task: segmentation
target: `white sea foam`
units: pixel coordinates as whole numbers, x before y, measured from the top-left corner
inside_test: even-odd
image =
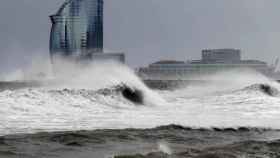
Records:
[[[249,126],[280,128],[280,98],[277,96],[270,96],[257,89],[251,89],[245,88],[256,83],[265,83],[279,90],[279,85],[261,75],[247,72],[243,74],[234,74],[231,79],[220,81],[225,74],[218,74],[212,78],[219,78],[218,82],[211,81],[202,85],[193,85],[177,91],[153,91],[146,87],[136,76],[131,70],[122,65],[111,63],[101,64],[94,65],[82,71],[74,71],[62,76],[56,80],[50,85],[45,85],[44,87],[15,90],[7,90],[0,93],[0,135],[18,133],[45,131],[70,130],[87,130],[109,128],[148,128],[161,125],[174,124],[178,124],[186,126],[205,127],[217,126],[222,127]],[[145,105],[141,106],[137,106],[125,99],[121,94],[113,92],[107,95],[97,92],[97,89],[108,88],[119,84],[124,84],[142,90],[145,98]]]
[[[167,142],[161,141],[162,142],[158,142],[158,150],[164,153],[171,155],[172,153],[172,151]]]

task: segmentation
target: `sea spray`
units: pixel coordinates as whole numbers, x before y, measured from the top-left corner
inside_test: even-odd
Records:
[[[201,76],[198,80],[204,81],[200,83],[196,82],[188,84],[188,86],[182,88],[174,91],[174,95],[184,97],[191,97],[200,96],[230,92],[237,90],[239,90],[251,85],[258,84],[266,84],[280,89],[280,84],[275,81],[256,71],[249,69],[231,69],[233,70],[225,71],[221,71],[211,75],[205,75]]]
[[[158,142],[158,150],[166,154],[171,155],[172,153],[172,151],[167,142],[163,141],[159,141],[161,142]]]
[[[238,78],[245,77],[241,74],[233,74],[232,81],[226,80],[227,84],[216,84],[209,82],[207,86],[203,85],[191,86],[181,90],[173,91],[153,91],[146,87],[133,71],[120,64],[110,63],[96,63],[81,69],[78,67],[68,68],[65,75],[61,74],[49,84],[45,84],[41,87],[37,88],[29,88],[13,90],[7,90],[0,93],[0,135],[20,133],[31,133],[43,131],[82,130],[102,129],[107,128],[113,129],[126,128],[149,128],[162,125],[173,124],[179,124],[184,126],[207,127],[235,127],[239,126],[260,127],[280,128],[279,122],[280,116],[280,101],[279,97],[272,97],[253,89],[249,90],[245,88],[258,82],[265,83],[279,90],[279,84],[272,81],[266,80],[253,81],[255,77],[247,79],[252,81],[247,84],[243,83],[244,80],[238,81]],[[145,92],[146,98],[150,97],[146,102],[145,106],[137,106],[120,95],[113,90],[112,93],[100,93],[104,89],[110,89],[112,84],[114,87],[120,83],[125,84],[132,88],[136,88]],[[160,104],[161,97],[165,99],[168,104]],[[156,104],[156,106],[151,106],[147,102],[151,102]],[[73,71],[78,68],[80,71]]]
[[[113,61],[101,62],[96,62],[83,64],[72,62],[66,61],[62,61],[63,65],[59,66],[60,71],[54,75],[56,76],[55,83],[55,88],[63,88],[86,89],[96,90],[115,86],[120,85],[124,85],[137,90],[142,91],[144,97],[144,101],[146,105],[161,105],[165,103],[164,99],[163,99],[155,92],[149,89],[140,79],[135,73],[135,72],[126,66],[122,64]]]
[[[32,83],[40,84],[42,88],[53,90],[66,89],[82,89],[97,90],[107,88],[109,88],[120,85],[124,85],[133,89],[141,91],[143,94],[144,103],[147,105],[160,105],[165,103],[164,99],[163,99],[155,92],[149,89],[141,80],[135,73],[134,71],[127,66],[121,63],[113,61],[96,61],[82,60],[78,61],[73,59],[68,58],[56,57],[56,61],[52,63],[51,67],[42,58],[38,57],[34,57],[34,61],[30,65],[23,69],[19,69],[12,72],[4,76],[2,81],[7,81],[12,82],[14,81],[31,83],[27,85],[32,85]]]

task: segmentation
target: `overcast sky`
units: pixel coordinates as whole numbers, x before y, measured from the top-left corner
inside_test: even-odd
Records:
[[[280,56],[279,50],[280,42],[280,0],[105,0],[105,49],[112,51],[124,51],[127,56],[127,61],[130,66],[134,66],[144,65],[162,59],[176,59],[180,60],[199,59],[201,50],[205,48],[238,48],[242,49],[244,58],[260,59],[269,62]],[[56,12],[64,0],[1,0],[0,11],[0,70],[10,70],[30,63],[33,56],[48,55],[49,35],[51,24],[48,16]]]

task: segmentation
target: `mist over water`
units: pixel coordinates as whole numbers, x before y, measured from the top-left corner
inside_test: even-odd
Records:
[[[123,65],[113,62],[97,63],[82,65],[67,61],[63,61],[55,71],[59,72],[56,76],[52,75],[47,76],[48,80],[41,80],[42,86],[37,88],[26,88],[14,90],[6,90],[0,92],[0,135],[19,133],[32,133],[42,131],[81,130],[128,128],[149,128],[162,125],[173,124],[179,124],[184,126],[201,127],[235,127],[242,126],[261,127],[280,128],[278,121],[280,118],[280,96],[277,95],[280,88],[279,84],[253,71],[247,70],[242,71],[238,70],[234,70],[230,72],[223,72],[209,76],[205,76],[207,82],[192,84],[184,88],[173,91],[167,91],[151,90],[135,75],[134,71]],[[124,85],[143,92],[144,100],[144,105],[137,105],[127,99],[120,93],[113,88],[119,85]],[[263,91],[261,84],[267,85],[275,91],[275,95],[270,95]]]
[[[183,89],[172,92],[164,92],[168,103],[174,102],[178,109],[178,113],[186,113],[184,125],[210,127],[216,126],[221,127],[234,127],[241,126],[260,127],[279,128],[280,124],[278,123],[280,111],[279,84],[255,72],[235,73],[236,71],[231,72],[216,74],[216,76],[212,76],[214,79],[210,77],[209,83],[193,85]],[[266,93],[262,88],[262,86],[269,86],[273,92],[273,96]],[[180,123],[180,119],[178,119],[178,123]]]

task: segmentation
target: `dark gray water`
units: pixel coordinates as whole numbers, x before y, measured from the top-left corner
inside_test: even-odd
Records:
[[[221,129],[222,128],[202,129],[193,129],[175,125],[171,125],[150,129],[134,129],[112,130],[79,131],[73,132],[64,132],[42,133],[27,135],[13,135],[0,137],[0,157],[11,158],[36,158],[40,157],[49,158],[107,158],[111,157],[126,158],[130,156],[119,156],[122,155],[135,155],[129,157],[142,158],[184,158],[203,157],[207,158],[212,157],[230,158],[257,157],[264,158],[268,157],[273,158],[278,158],[280,155],[280,140],[276,140],[280,137],[280,131],[265,129],[239,128],[235,129],[231,128]],[[142,155],[135,156],[137,153]]]

